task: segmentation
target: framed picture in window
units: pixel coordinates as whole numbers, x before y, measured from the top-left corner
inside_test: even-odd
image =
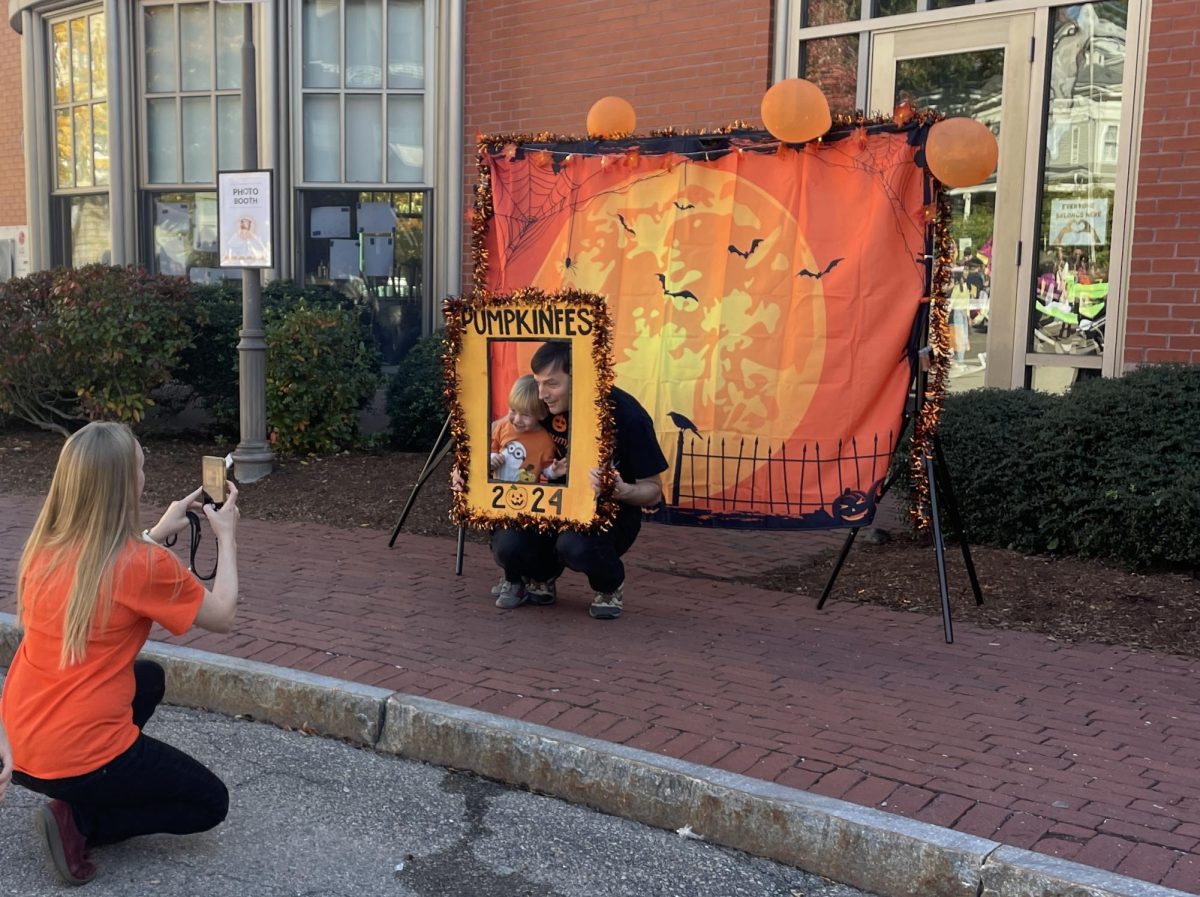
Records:
[[[446,302],[446,385],[457,466],[466,486],[454,495],[453,517],[459,524],[481,527],[508,525],[588,531],[608,525],[615,515],[610,466],[614,433],[609,401],[612,384],[610,319],[603,297],[570,289],[548,294],[534,288],[503,295],[481,292]],[[602,470],[598,495],[591,473]]]

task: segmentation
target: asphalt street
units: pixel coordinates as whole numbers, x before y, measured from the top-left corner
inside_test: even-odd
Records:
[[[181,895],[248,897],[394,895],[398,897],[580,897],[584,896],[678,897],[866,897],[861,892],[782,865],[705,843],[685,833],[663,831],[472,776],[254,722],[165,706],[147,726],[147,733],[180,747],[205,762],[231,787],[229,819],[214,831],[188,837],[152,836],[92,852],[101,873],[79,893],[90,895]],[[55,878],[34,835],[32,812],[43,798],[14,786],[0,806],[0,895],[60,895],[70,890]]]

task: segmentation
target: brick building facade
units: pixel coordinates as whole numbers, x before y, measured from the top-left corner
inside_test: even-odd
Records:
[[[6,102],[3,114],[3,124],[0,128],[0,226],[18,226],[26,223],[25,171],[24,152],[22,144],[23,130],[20,113],[20,103]],[[6,28],[0,28],[0,88],[8,98],[20,97],[21,73],[21,36]]]
[[[1129,284],[1125,361],[1132,365],[1159,361],[1200,363],[1200,120],[1190,113],[1200,102],[1200,6],[1189,0],[1156,0],[1152,12],[1136,200],[1136,213]]]

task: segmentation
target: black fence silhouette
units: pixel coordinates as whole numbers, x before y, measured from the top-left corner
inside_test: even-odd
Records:
[[[670,504],[675,507],[704,509],[716,513],[752,513],[798,517],[830,508],[832,503],[847,490],[867,492],[886,476],[896,444],[895,431],[889,431],[885,440],[875,433],[868,446],[861,446],[857,438],[832,444],[814,441],[789,450],[786,442],[764,447],[759,437],[729,439],[722,437],[715,444],[711,438],[690,437],[685,448],[685,431],[679,429]],[[815,499],[804,499],[816,484]]]

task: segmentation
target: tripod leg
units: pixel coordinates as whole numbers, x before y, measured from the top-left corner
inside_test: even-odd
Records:
[[[935,435],[933,441],[936,465],[941,475],[941,483],[948,512],[962,551],[966,569],[976,602],[979,607],[983,604],[983,598],[966,535],[952,486],[950,475],[938,437]]]
[[[449,452],[453,445],[453,441],[448,441],[439,448],[435,447],[427,461],[412,489],[399,518],[391,534],[388,545],[392,547],[413,505],[421,487]]]
[[[466,529],[462,526],[459,526],[457,534],[455,572],[457,576],[461,576],[463,572]]]
[[[833,569],[816,606],[818,610],[822,609],[830,593],[858,532],[858,527],[851,529],[841,549]]]
[[[940,514],[936,477],[936,468],[932,457],[927,457],[924,463],[929,484],[931,520],[932,524],[945,639],[948,644],[953,643],[953,634],[950,610],[945,555],[945,549],[939,514]]]

